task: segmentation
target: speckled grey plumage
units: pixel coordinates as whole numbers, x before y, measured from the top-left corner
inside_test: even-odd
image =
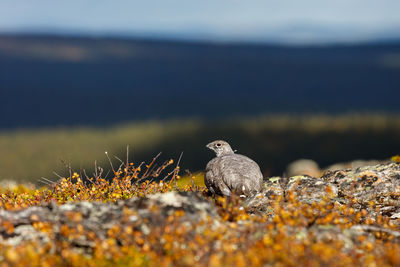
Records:
[[[233,193],[238,195],[253,196],[262,190],[263,178],[261,171],[257,163],[251,159],[243,155],[235,154],[228,143],[222,140],[218,140],[208,144],[207,147],[216,153],[216,157],[207,164],[204,178],[205,184],[210,192],[214,194],[229,196]]]

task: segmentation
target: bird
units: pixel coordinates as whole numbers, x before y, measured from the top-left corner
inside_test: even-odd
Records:
[[[226,196],[231,196],[233,194],[243,197],[247,197],[254,196],[262,190],[263,184],[263,177],[259,165],[254,161],[248,157],[240,154],[235,154],[228,142],[221,140],[215,140],[205,146],[215,152],[216,157],[209,161],[206,167],[204,178],[205,185],[212,194]]]

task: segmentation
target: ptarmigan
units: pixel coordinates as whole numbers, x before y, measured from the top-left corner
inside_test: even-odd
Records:
[[[243,155],[235,154],[230,146],[227,142],[220,140],[208,143],[206,147],[212,150],[216,153],[216,157],[214,158],[207,164],[204,178],[205,184],[211,193],[220,195],[229,196],[233,193],[242,196],[253,196],[262,190],[263,178],[261,171],[257,163],[251,159]]]

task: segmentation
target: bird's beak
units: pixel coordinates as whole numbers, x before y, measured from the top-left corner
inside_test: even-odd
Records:
[[[212,150],[212,146],[213,148],[212,143],[210,143],[206,145],[206,147]]]

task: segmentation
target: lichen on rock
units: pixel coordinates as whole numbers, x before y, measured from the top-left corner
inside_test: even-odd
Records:
[[[265,179],[262,192],[254,197],[244,198],[237,196],[214,198],[196,190],[162,192],[112,201],[98,201],[76,200],[59,203],[52,201],[19,209],[0,208],[0,258],[11,264],[17,262],[40,266],[44,262],[52,263],[61,262],[69,266],[94,265],[90,260],[99,259],[110,264],[150,265],[157,266],[166,262],[172,265],[193,265],[206,266],[217,265],[242,266],[241,262],[250,262],[255,266],[280,264],[284,266],[338,266],[367,265],[371,263],[381,266],[400,266],[400,163],[391,163],[350,169],[325,172],[320,178],[303,175],[285,178],[273,177]],[[14,193],[2,194],[1,201],[13,199],[31,201],[29,197],[17,198]],[[33,255],[39,255],[35,265]],[[53,195],[44,191],[43,196]],[[13,253],[18,248],[19,254]]]

